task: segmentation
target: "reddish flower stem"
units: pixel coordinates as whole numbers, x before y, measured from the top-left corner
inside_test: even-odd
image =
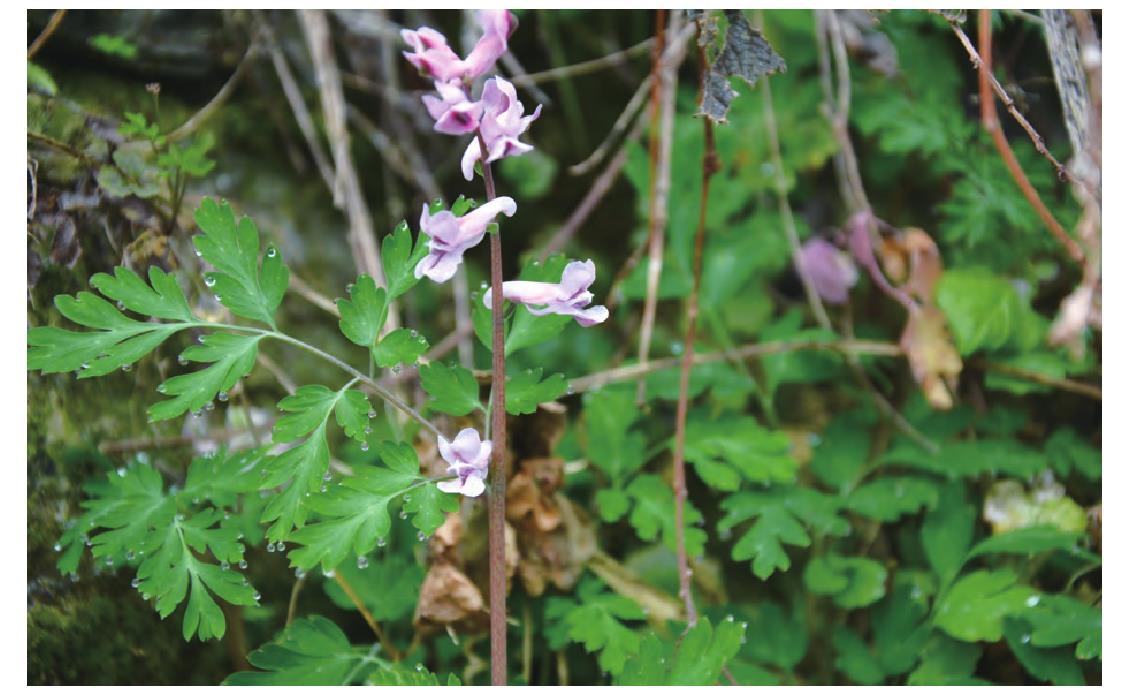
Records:
[[[507,686],[506,585],[505,536],[505,519],[506,473],[508,466],[506,458],[505,373],[505,355],[502,245],[499,233],[490,236],[491,261],[493,356],[493,378],[491,388],[492,455],[488,489],[490,630],[492,686]],[[481,151],[481,164],[487,199],[490,203],[497,197],[486,144],[478,135]]]
[[[718,157],[715,150],[713,126],[710,119],[704,119],[704,148],[702,162],[702,180],[699,216],[694,244],[693,261],[693,281],[687,304],[687,328],[677,405],[675,450],[673,456],[673,487],[675,499],[675,525],[677,565],[680,583],[680,596],[684,602],[689,629],[697,624],[697,615],[691,588],[691,571],[688,563],[684,538],[684,512],[687,493],[684,457],[689,378],[694,359],[694,349],[698,309],[698,299],[702,275],[702,258],[710,183],[710,179],[719,168]],[[697,92],[697,103],[702,99],[702,84],[707,62],[704,48],[699,45],[699,88]]]

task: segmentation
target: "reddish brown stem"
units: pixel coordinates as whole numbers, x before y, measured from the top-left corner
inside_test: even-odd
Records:
[[[488,489],[488,513],[489,535],[491,674],[493,686],[507,686],[506,584],[505,538],[506,450],[504,313],[502,249],[501,238],[499,233],[490,236],[491,265],[493,346],[493,377],[491,389],[492,456]],[[496,197],[495,187],[486,144],[480,139],[482,175],[485,185],[487,201],[492,202]]]
[[[1066,250],[1071,258],[1079,264],[1084,265],[1084,255],[1078,243],[1069,236],[1045,205],[1036,190],[1029,181],[1010,147],[997,119],[996,108],[990,81],[992,73],[992,29],[990,21],[991,10],[986,9],[978,11],[978,37],[980,60],[978,64],[978,74],[982,125],[990,133],[995,145],[1012,177],[1025,197],[1033,207],[1050,232]]]
[[[689,628],[696,624],[697,618],[691,587],[691,573],[687,558],[684,537],[684,511],[687,493],[684,457],[689,378],[694,359],[694,349],[698,309],[698,299],[702,276],[702,256],[711,176],[719,169],[717,154],[715,150],[713,126],[710,119],[704,119],[704,149],[702,161],[702,180],[699,216],[694,244],[692,285],[687,304],[687,327],[677,406],[675,448],[673,458],[673,486],[675,501],[676,558],[680,583],[680,596],[684,602]],[[700,84],[697,94],[697,101],[701,100],[703,76],[706,70],[706,60],[705,49],[698,45]]]
[[[58,9],[53,13],[44,29],[27,49],[27,60],[31,60],[35,54],[39,51],[47,40],[57,29],[67,11],[66,9]]]

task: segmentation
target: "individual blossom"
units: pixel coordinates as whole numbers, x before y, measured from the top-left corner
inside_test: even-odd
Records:
[[[511,197],[498,197],[459,218],[447,209],[430,215],[428,204],[424,204],[420,220],[420,231],[429,237],[429,253],[419,261],[414,270],[414,277],[419,278],[426,276],[439,283],[449,280],[454,276],[465,251],[477,245],[482,239],[488,226],[500,212],[511,218],[515,213],[518,206]]]
[[[425,27],[415,30],[402,30],[401,38],[414,50],[402,53],[406,59],[423,73],[439,82],[459,80],[469,83],[487,72],[494,66],[496,61],[507,49],[507,40],[514,28],[513,16],[506,10],[480,10],[477,15],[484,32],[471,53],[462,61],[450,47],[445,37],[435,30]]]
[[[582,326],[586,327],[604,322],[609,317],[609,311],[603,305],[589,306],[594,295],[587,289],[595,281],[595,267],[591,260],[570,262],[565,266],[560,283],[551,283],[532,281],[508,281],[503,284],[504,299],[523,304],[534,315],[558,314],[571,316]],[[493,290],[489,289],[484,296],[484,306],[491,308]]]
[[[459,432],[451,444],[444,436],[438,436],[438,446],[441,457],[451,465],[446,470],[457,478],[450,480],[438,482],[437,486],[441,491],[451,493],[460,493],[468,497],[477,497],[484,492],[492,446],[491,440],[481,440],[478,431],[472,428],[465,428]]]
[[[448,82],[435,82],[438,95],[424,95],[422,100],[430,115],[435,120],[434,129],[439,132],[452,135],[462,135],[473,132],[478,128],[481,114],[481,103],[469,101],[468,95],[458,81]]]
[[[823,300],[835,304],[845,303],[848,297],[848,291],[858,280],[858,270],[849,256],[822,238],[815,237],[809,240],[798,252],[797,263],[814,289]]]
[[[511,82],[497,76],[485,82],[480,103],[483,114],[480,121],[479,137],[472,140],[462,157],[462,171],[466,180],[473,180],[475,162],[481,159],[481,139],[488,151],[487,161],[491,162],[505,157],[522,154],[533,150],[533,146],[520,141],[520,136],[540,114],[541,105],[537,106],[531,115],[525,116],[523,104],[518,100],[515,88]]]

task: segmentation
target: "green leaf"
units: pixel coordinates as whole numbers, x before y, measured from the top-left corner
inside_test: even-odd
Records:
[[[347,339],[358,346],[371,347],[377,341],[385,320],[388,304],[386,291],[376,286],[374,281],[369,275],[361,274],[355,283],[349,286],[350,300],[338,298],[336,303],[340,317],[338,326]]]
[[[624,491],[617,489],[601,489],[596,492],[596,501],[599,508],[601,517],[604,522],[613,523],[617,521],[627,513],[631,503],[630,499]]]
[[[986,270],[974,269],[946,270],[938,280],[935,299],[938,306],[947,316],[958,349],[964,356],[981,349],[994,350],[1021,343],[1024,326],[1032,321],[1029,317],[1033,312],[1021,300],[1012,284]]]
[[[290,551],[290,561],[296,568],[309,569],[320,563],[324,571],[334,571],[349,555],[366,556],[388,537],[392,522],[388,507],[393,498],[409,494],[410,500],[404,502],[405,511],[416,514],[413,524],[429,535],[443,520],[442,511],[455,511],[459,505],[456,498],[440,492],[435,483],[421,476],[416,453],[408,444],[385,442],[378,451],[386,467],[357,466],[353,475],[322,492],[313,494],[306,503],[308,510],[318,515],[317,520],[306,524],[290,535],[289,540],[303,545]]]
[[[91,279],[91,284],[105,296],[121,304],[125,308],[145,316],[152,316],[163,319],[196,323],[197,319],[190,308],[174,273],[167,273],[152,265],[148,273],[150,285],[145,282],[133,271],[125,267],[115,267],[114,276],[103,273],[96,273]]]
[[[686,434],[685,459],[693,463],[699,476],[715,489],[733,491],[739,489],[743,479],[764,484],[793,482],[798,465],[790,453],[789,441],[784,433],[767,429],[745,415],[737,418],[700,419],[689,422]]]
[[[630,521],[640,539],[650,542],[662,541],[669,550],[675,550],[676,545],[674,497],[672,489],[661,479],[647,473],[634,479],[625,490],[635,503],[630,515]],[[687,553],[692,556],[699,556],[707,539],[706,533],[695,525],[702,521],[701,515],[690,502],[685,502],[683,517],[684,525],[684,543]]]
[[[921,651],[921,662],[908,678],[909,685],[950,685],[989,684],[971,678],[982,652],[981,646],[954,640],[940,633],[934,633]]]
[[[819,595],[831,596],[838,606],[845,608],[856,608],[869,606],[884,596],[887,574],[884,566],[872,559],[840,556],[828,554],[811,560],[805,571],[805,580],[808,590]]]
[[[1064,479],[1074,470],[1089,480],[1098,480],[1102,474],[1101,452],[1091,446],[1070,427],[1066,426],[1055,430],[1045,444],[1045,450],[1053,470]]]
[[[252,370],[258,354],[258,344],[262,336],[215,333],[201,337],[201,344],[188,347],[180,355],[184,360],[211,364],[206,368],[167,379],[156,388],[162,394],[176,397],[156,403],[148,409],[148,417],[151,422],[178,417],[186,412],[202,409],[214,401],[219,394],[228,392]]]
[[[640,468],[644,462],[647,449],[644,432],[634,429],[639,416],[634,389],[627,386],[613,386],[585,395],[583,420],[585,436],[585,452],[589,461],[605,473],[615,488],[620,485]]]
[[[1021,614],[1026,608],[1028,599],[1035,594],[1035,590],[1017,583],[1017,576],[1009,570],[1002,569],[972,572],[958,579],[936,604],[935,625],[953,637],[965,641],[999,641],[1002,635],[1002,621],[1005,616]]]
[[[783,571],[790,569],[791,561],[784,549],[784,545],[807,547],[811,541],[806,527],[810,526],[823,533],[843,535],[850,531],[846,521],[837,517],[838,503],[836,498],[802,487],[778,488],[766,493],[740,492],[725,499],[721,505],[726,514],[717,526],[723,531],[751,519],[756,519],[751,528],[739,538],[731,552],[732,559],[738,561],[752,560],[752,570],[760,579],[767,580],[776,570]]]
[[[35,88],[51,96],[57,95],[58,88],[54,80],[48,72],[42,67],[36,64],[31,61],[27,61],[27,83],[30,88]]]
[[[719,679],[726,664],[739,653],[746,639],[746,624],[728,617],[713,630],[710,621],[704,617],[680,639],[677,650],[670,644],[666,644],[653,633],[646,634],[640,644],[638,655],[630,659],[616,679],[616,684],[623,686],[669,685],[700,686],[713,684]]]
[[[553,374],[541,380],[542,371],[529,369],[522,373],[508,377],[505,387],[506,413],[513,415],[531,414],[535,412],[538,404],[555,400],[566,393],[568,386],[563,374]]]
[[[645,620],[646,615],[637,603],[629,598],[605,592],[601,583],[593,578],[586,578],[578,587],[576,600],[569,598],[550,598],[545,609],[545,618],[548,623],[545,632],[554,648],[562,647],[570,640],[583,644],[586,650],[593,653],[600,652],[599,662],[601,669],[614,675],[622,671],[628,657],[637,652],[640,642],[639,634],[621,622]]]
[[[1006,642],[1017,658],[1033,677],[1057,685],[1077,686],[1085,684],[1084,677],[1073,653],[1063,647],[1050,649],[1036,647],[1031,643],[1032,635],[1028,624],[1018,619],[1005,619],[1004,624],[1004,633]]]
[[[228,202],[204,199],[194,214],[195,221],[204,234],[193,237],[193,242],[204,260],[214,266],[216,270],[205,275],[206,284],[225,306],[239,316],[263,322],[274,328],[274,312],[280,303],[287,287],[289,275],[276,248],[272,246],[260,257],[259,234],[253,222],[245,216],[238,223]]]
[[[418,280],[414,275],[414,270],[418,262],[427,254],[429,239],[425,232],[420,233],[414,245],[411,231],[406,222],[402,221],[397,225],[392,233],[382,240],[381,252],[389,300],[398,298],[416,284]]]
[[[427,668],[419,664],[414,670],[393,666],[380,668],[369,677],[365,684],[379,686],[441,686],[440,680],[436,674],[429,672]],[[447,679],[447,686],[462,686],[461,682],[452,672]]]
[[[1007,474],[1023,478],[1030,478],[1044,469],[1048,463],[1043,452],[1027,447],[1013,439],[979,439],[975,441],[960,441],[941,444],[939,452],[931,454],[914,443],[903,443],[891,448],[878,459],[878,464],[898,464],[910,466],[945,476],[971,478],[987,473]]]
[[[1030,641],[1035,647],[1054,647],[1078,643],[1075,656],[1080,659],[1088,659],[1101,656],[1102,622],[1102,610],[1073,597],[1065,595],[1035,595],[1026,600],[1027,610],[1021,614],[1021,618],[1030,624],[1032,629]]]
[[[886,676],[871,650],[854,631],[845,626],[840,626],[835,629],[833,637],[833,644],[836,655],[835,665],[849,678],[856,683],[862,685],[870,685],[883,684]]]
[[[419,366],[419,371],[422,387],[430,396],[428,407],[433,410],[458,417],[465,416],[482,407],[479,397],[479,387],[471,371],[459,366],[448,367],[438,361]]]
[[[374,653],[365,648],[355,648],[336,625],[323,617],[313,615],[297,619],[267,643],[250,654],[250,663],[260,670],[239,672],[230,675],[222,684],[236,686],[348,685],[360,681],[378,666],[387,667],[387,663],[376,658]]]
[[[429,344],[427,340],[415,330],[400,328],[389,333],[371,348],[372,353],[376,364],[381,368],[395,367],[401,364],[413,364],[423,354],[428,350]]]
[[[410,558],[390,552],[378,561],[373,556],[366,556],[366,567],[360,567],[360,562],[347,559],[338,566],[337,571],[359,596],[374,620],[386,622],[395,622],[412,618],[417,604],[421,585],[425,577],[425,569]],[[356,612],[358,608],[335,579],[325,578],[323,582],[323,590],[337,606],[348,611]]]
[[[939,494],[938,506],[927,513],[921,528],[921,537],[924,553],[931,566],[943,583],[951,581],[963,564],[973,537],[973,528],[977,513],[975,508],[967,502],[964,486],[959,483],[951,483],[944,486]]]
[[[1034,525],[997,534],[979,543],[972,548],[967,556],[967,560],[983,555],[1001,553],[1029,554],[1029,555],[1051,551],[1073,551],[1081,534],[1076,532],[1067,532],[1050,525]]]
[[[874,649],[880,666],[888,675],[899,675],[909,671],[917,664],[923,645],[932,632],[926,620],[928,609],[923,591],[915,585],[902,583],[900,575],[891,593],[873,609],[871,617],[874,637]]]
[[[821,442],[815,447],[810,466],[819,479],[842,493],[847,493],[858,483],[869,455],[871,427],[870,421],[858,413],[848,412],[834,418],[821,436]]]
[[[212,454],[195,458],[188,467],[186,481],[183,489],[179,494],[181,502],[200,500],[208,500],[221,507],[235,508],[240,494],[257,492],[262,481],[259,471],[267,460],[267,447],[231,452],[220,450]]]
[[[809,646],[808,628],[805,622],[805,608],[796,602],[790,604],[790,614],[781,606],[769,600],[765,600],[757,605],[757,613],[754,608],[747,610],[752,628],[765,628],[766,632],[751,634],[744,652],[747,656],[789,670],[795,667],[805,656]]]
[[[273,440],[281,445],[303,438],[301,443],[272,458],[266,465],[266,476],[261,488],[275,488],[289,481],[289,485],[276,493],[267,503],[260,521],[273,523],[266,533],[271,541],[282,541],[291,530],[305,522],[309,497],[320,488],[330,463],[326,429],[331,413],[335,414],[337,422],[351,439],[362,440],[366,438],[370,406],[367,398],[359,391],[349,389],[349,384],[336,392],[319,385],[304,386],[278,403],[278,407],[287,413],[274,424]]]
[[[135,44],[132,43],[122,36],[115,36],[104,34],[100,34],[88,39],[88,43],[94,48],[106,54],[113,55],[128,60],[133,60],[137,55],[138,50]]]
[[[914,477],[885,477],[862,485],[846,498],[846,508],[875,521],[886,522],[896,521],[906,514],[916,513],[924,507],[930,509],[936,507],[939,499],[939,488],[930,480]]]

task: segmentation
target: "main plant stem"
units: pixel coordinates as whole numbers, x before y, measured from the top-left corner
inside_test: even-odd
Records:
[[[490,236],[492,300],[493,360],[493,374],[490,399],[492,432],[492,452],[488,495],[490,629],[492,686],[507,686],[506,585],[505,543],[506,444],[505,389],[505,356],[502,246],[499,232]],[[491,202],[497,197],[486,145],[482,138],[480,142],[482,175],[485,185],[487,201]]]

